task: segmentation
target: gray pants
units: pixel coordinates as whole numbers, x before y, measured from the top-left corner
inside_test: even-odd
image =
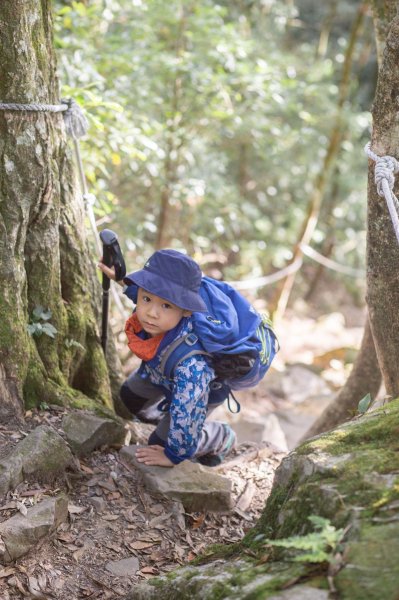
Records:
[[[143,379],[135,370],[128,378],[123,385],[121,391],[121,396],[122,400],[129,410],[141,420],[156,423],[156,428],[154,432],[150,437],[149,443],[159,443],[165,446],[167,440],[170,427],[170,413],[162,411],[159,407],[164,399],[165,395],[161,387],[156,386],[147,379]],[[228,439],[232,434],[230,427],[219,421],[210,421],[206,420],[202,429],[200,439],[195,453],[192,458],[198,457],[210,454],[219,454],[224,450]],[[224,403],[224,399],[218,402],[208,403],[207,414],[206,419],[216,407]]]

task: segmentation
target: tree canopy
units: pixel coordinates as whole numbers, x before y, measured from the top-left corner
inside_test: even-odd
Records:
[[[97,0],[89,3],[75,1],[59,3],[56,17],[59,72],[64,94],[77,98],[88,112],[92,131],[84,144],[84,159],[90,182],[97,195],[96,214],[121,232],[132,263],[158,246],[184,247],[206,267],[219,269],[225,277],[237,279],[261,274],[280,268],[289,260],[318,174],[322,167],[338,103],[345,53],[358,7],[340,1],[336,15],[324,6],[309,8],[308,3],[265,2],[257,3],[171,2],[114,0],[105,2]],[[365,160],[361,149],[369,137],[369,110],[375,75],[375,57],[370,18],[366,18],[355,42],[349,89],[341,107],[343,132],[333,176],[328,181],[318,226],[312,239],[315,247],[324,251],[332,240],[331,256],[344,264],[364,268],[365,218]]]

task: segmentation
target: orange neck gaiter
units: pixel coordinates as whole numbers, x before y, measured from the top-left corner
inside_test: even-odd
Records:
[[[128,346],[133,353],[139,358],[144,361],[150,361],[156,354],[160,344],[165,334],[161,334],[147,339],[143,339],[136,334],[140,333],[143,329],[135,312],[126,322],[125,330],[128,340]]]

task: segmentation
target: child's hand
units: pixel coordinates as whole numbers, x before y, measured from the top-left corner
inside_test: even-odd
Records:
[[[98,268],[106,275],[111,279],[115,281],[116,281],[115,272],[115,268],[114,266],[110,268],[100,261],[97,265]]]
[[[174,465],[167,457],[164,452],[164,447],[157,445],[150,445],[145,447],[141,447],[136,450],[136,455],[138,462],[143,463],[146,465],[158,466],[167,467],[173,467]]]

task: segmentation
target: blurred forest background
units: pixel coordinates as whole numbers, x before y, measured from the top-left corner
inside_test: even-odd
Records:
[[[304,321],[284,327],[282,359],[314,363],[314,355],[335,347],[359,345],[364,318],[367,160],[362,149],[370,138],[371,108],[377,77],[377,60],[371,11],[366,3],[342,0],[318,3],[311,0],[244,0],[235,2],[135,0],[99,0],[66,2],[56,1],[56,42],[62,96],[75,98],[84,108],[91,124],[89,133],[80,144],[88,184],[95,197],[94,209],[98,227],[117,231],[129,271],[139,268],[155,248],[167,246],[187,250],[210,276],[243,282],[240,287],[261,307],[283,314],[289,300],[293,316],[312,317],[343,311],[344,318],[333,321],[319,334]],[[281,297],[284,280],[264,286],[258,279],[291,265],[300,267]],[[336,389],[344,383],[355,355],[342,352],[333,358],[341,360],[342,374],[331,378]],[[308,255],[314,250],[333,262],[329,270]],[[316,349],[309,359],[302,343],[313,336]],[[358,328],[353,338],[338,335],[351,326]],[[117,314],[113,323],[121,331]]]

